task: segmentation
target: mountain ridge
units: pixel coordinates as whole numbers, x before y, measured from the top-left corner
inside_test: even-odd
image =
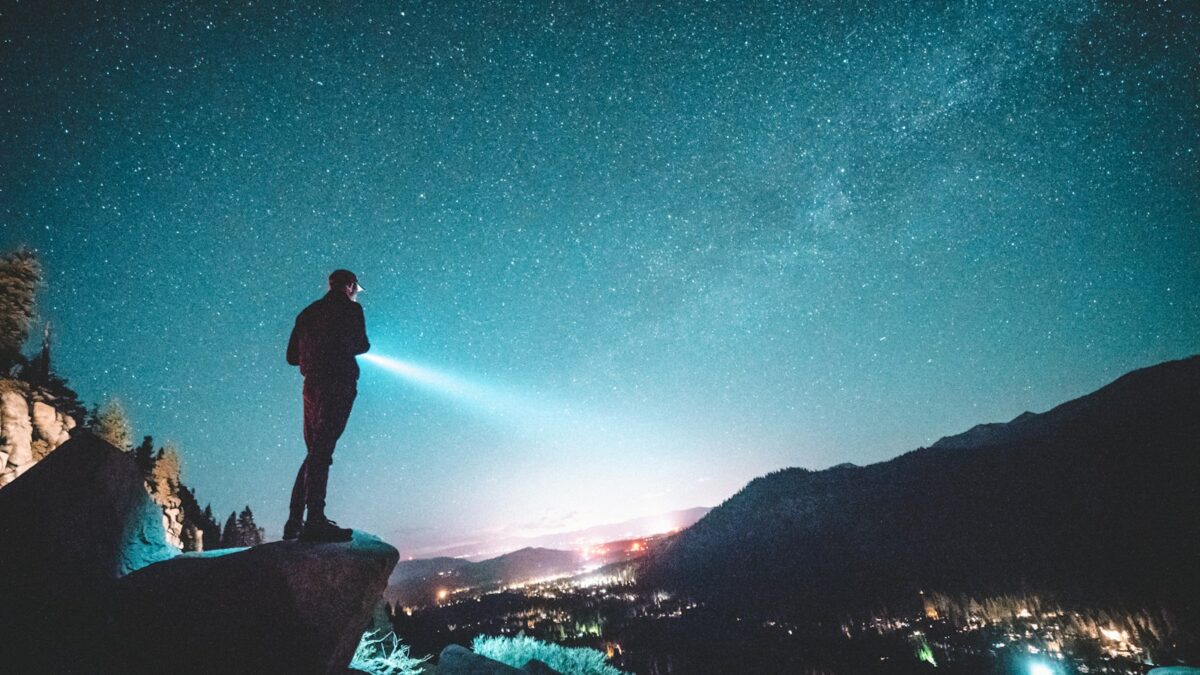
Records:
[[[1044,591],[1071,597],[1166,602],[1187,607],[1200,606],[1189,569],[1200,568],[1200,508],[1189,498],[1200,478],[1196,439],[1200,437],[1200,355],[1132,371],[1095,391],[1038,414],[1025,412],[1007,423],[981,425],[885,461],[863,467],[838,466],[818,472],[791,467],[756,478],[648,559],[641,572],[643,580],[741,608],[803,613],[835,608],[869,608],[889,603],[914,601],[922,590],[969,593]]]

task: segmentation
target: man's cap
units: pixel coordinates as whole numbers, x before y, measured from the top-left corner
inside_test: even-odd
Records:
[[[332,272],[329,277],[329,283],[331,286],[338,287],[354,284],[356,291],[360,292],[364,289],[358,283],[356,275],[351,271],[344,269],[339,269]]]

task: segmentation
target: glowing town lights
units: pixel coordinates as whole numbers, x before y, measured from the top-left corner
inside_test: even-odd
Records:
[[[439,602],[443,601],[447,599],[449,595],[449,591],[445,588],[437,590],[436,597]]]

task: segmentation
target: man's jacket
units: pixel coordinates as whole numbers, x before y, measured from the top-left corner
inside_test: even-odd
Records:
[[[364,314],[361,306],[339,291],[330,291],[322,298],[308,306],[297,316],[287,349],[287,362],[292,365],[299,365],[303,377],[321,380],[356,380],[360,372],[354,355],[367,352],[370,346],[366,335]]]

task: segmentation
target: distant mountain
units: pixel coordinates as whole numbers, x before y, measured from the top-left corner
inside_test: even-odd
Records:
[[[666,536],[654,536],[607,542],[576,551],[567,551],[539,548],[527,548],[479,562],[447,557],[402,561],[393,569],[385,595],[390,602],[411,606],[427,605],[438,599],[442,590],[448,594],[467,589],[485,589],[596,570],[608,565],[624,563],[641,558],[662,545]]]
[[[415,551],[411,554],[428,559],[440,557],[464,558],[470,560],[487,559],[524,548],[547,548],[563,550],[582,549],[590,545],[622,539],[641,538],[687,528],[709,512],[710,507],[695,507],[576,530],[531,537],[509,536],[498,536],[450,546],[428,547]]]
[[[586,561],[582,553],[539,548],[525,548],[502,556],[478,562],[446,557],[405,561],[398,563],[391,574],[385,596],[391,602],[403,605],[428,605],[438,598],[440,592],[452,593],[456,590],[518,583],[534,579],[562,575],[580,570]]]
[[[1024,413],[1008,423],[980,425],[889,461],[863,467],[844,465],[817,472],[794,468],[758,478],[645,560],[641,579],[734,607],[811,618],[915,601],[921,590],[976,595],[1037,591],[1068,600],[1162,605],[1194,618],[1200,615],[1200,360],[1199,356],[1134,371],[1093,393],[1040,414]]]

